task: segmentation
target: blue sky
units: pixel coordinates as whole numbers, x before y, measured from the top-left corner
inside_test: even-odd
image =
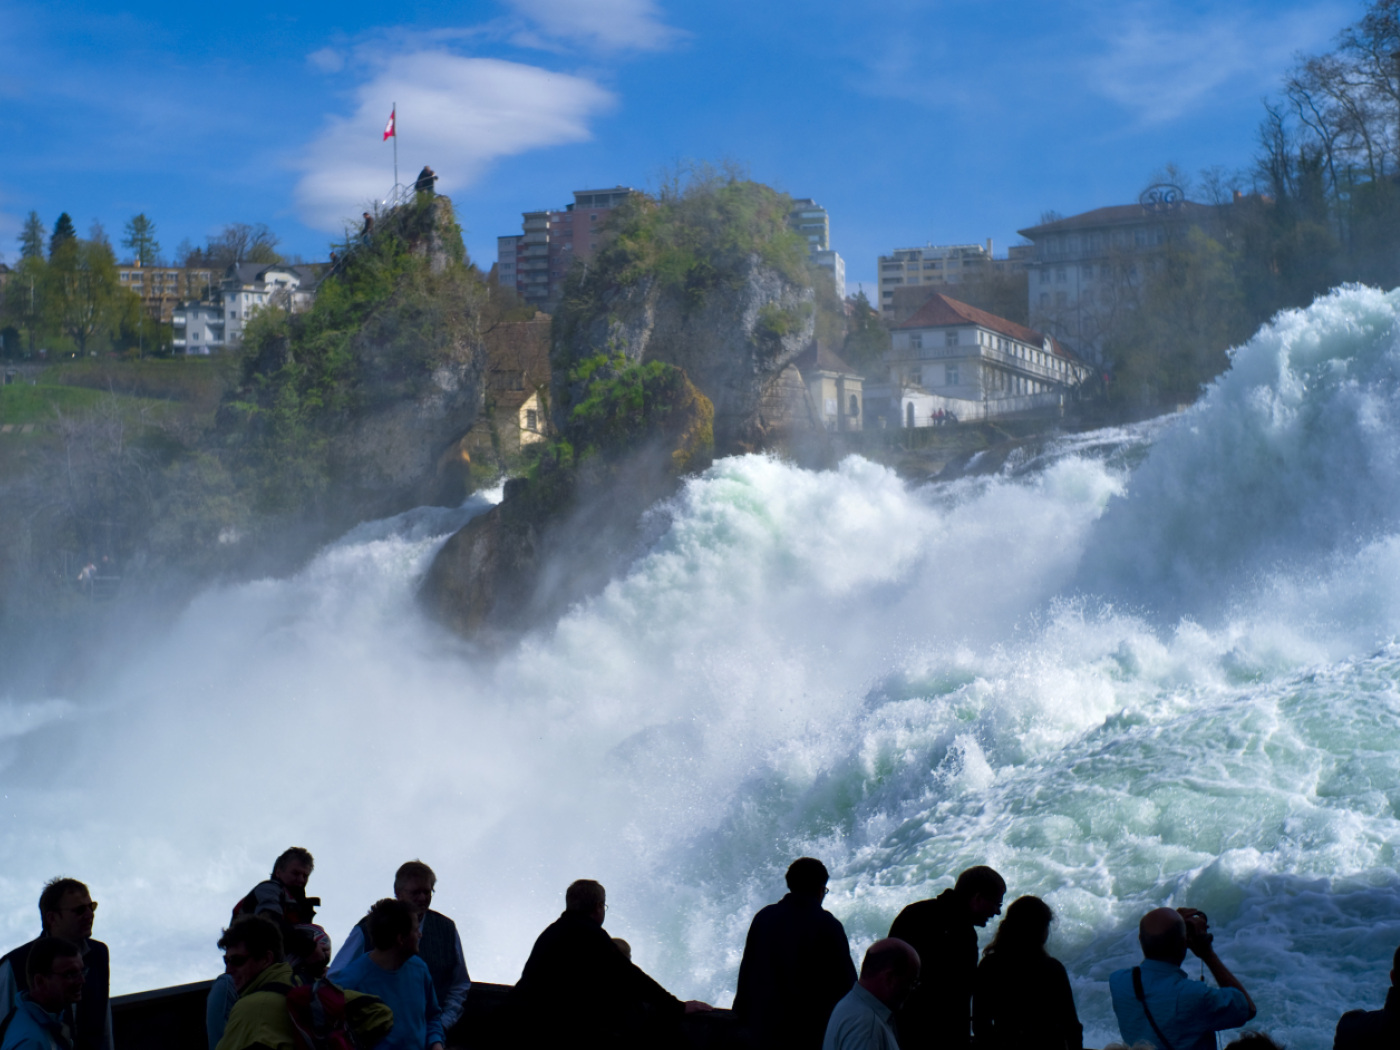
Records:
[[[114,238],[137,211],[152,217],[167,252],[186,237],[196,244],[228,222],[265,222],[280,235],[283,250],[323,259],[330,236],[393,183],[391,145],[380,138],[392,101],[399,102],[401,180],[430,162],[455,201],[473,258],[489,267],[498,234],[518,232],[522,210],[564,205],[575,189],[623,184],[652,189],[665,169],[689,160],[738,161],[756,178],[826,205],[851,284],[873,281],[876,255],[904,245],[995,241],[998,254],[1047,209],[1066,214],[1134,200],[1156,169],[1171,161],[1187,171],[1248,168],[1262,105],[1298,52],[1321,51],[1366,5],[1358,0],[887,0],[871,4],[835,0],[512,0],[378,4],[305,0],[260,8],[145,2],[117,6],[90,0],[0,1],[0,260],[14,262],[19,222],[33,208],[49,226],[66,209],[82,231],[99,219]]]

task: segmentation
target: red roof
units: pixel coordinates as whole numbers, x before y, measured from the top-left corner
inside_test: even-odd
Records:
[[[1052,337],[939,293],[933,293],[910,318],[894,327],[898,329],[917,329],[975,324],[1022,342],[1040,346],[1048,339],[1052,352],[1071,361],[1076,356],[1066,350]]]

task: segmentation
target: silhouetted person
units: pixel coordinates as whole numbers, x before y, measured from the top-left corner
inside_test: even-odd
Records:
[[[394,875],[394,897],[408,905],[418,919],[421,936],[417,954],[428,967],[442,1013],[441,1021],[449,1046],[465,1042],[465,1033],[454,1034],[452,1030],[461,1018],[471,983],[465,960],[460,936],[453,920],[430,908],[436,884],[435,872],[426,864],[416,859],[402,864]],[[332,980],[357,958],[376,945],[372,935],[371,917],[367,915],[351,931],[329,970]]]
[[[1400,949],[1397,949],[1392,961],[1390,976],[1391,986],[1387,992],[1384,1008],[1374,1011],[1354,1010],[1343,1014],[1336,1027],[1333,1050],[1392,1050],[1400,1045]]]
[[[216,1050],[250,1050],[255,1047],[280,1048],[294,1043],[293,1025],[286,1008],[285,995],[273,990],[264,990],[265,985],[291,985],[292,967],[285,960],[281,929],[270,915],[247,914],[235,917],[217,943],[224,952],[225,976],[234,993],[234,998],[217,1041]]]
[[[374,217],[368,212],[363,212],[363,224],[361,234],[361,238],[367,241],[370,237],[374,226]]]
[[[1111,973],[1109,985],[1121,1035],[1127,1044],[1145,1043],[1163,1050],[1214,1050],[1216,1031],[1238,1027],[1254,1017],[1257,1010],[1244,988],[1214,952],[1205,914],[1195,909],[1159,908],[1143,916],[1138,931],[1145,961],[1140,966]],[[1212,988],[1202,982],[1190,981],[1181,967],[1188,949],[1202,959],[1220,987]]]
[[[976,973],[973,1003],[973,1030],[978,1050],[1083,1050],[1083,1031],[1076,1012],[1072,990],[1064,966],[1044,951],[1054,913],[1042,900],[1033,896],[1022,896],[1010,905],[985,953]]]
[[[954,887],[934,898],[918,901],[904,908],[891,926],[890,937],[905,941],[918,953],[922,967],[920,983],[896,1016],[896,1026],[902,1050],[965,1050],[970,1041],[971,1002],[977,964],[977,929],[1000,912],[1005,890],[1005,880],[991,867],[975,866],[960,873]]]
[[[69,1020],[72,1029],[74,1050],[111,1050],[113,1045],[109,995],[109,956],[107,946],[91,937],[97,904],[92,901],[86,884],[71,878],[54,878],[46,884],[39,899],[41,936],[0,957],[0,1023],[15,1007],[16,994],[29,990],[27,967],[29,954],[44,937],[55,937],[76,946],[81,956],[85,976],[81,999]]]
[[[818,859],[804,857],[793,862],[785,875],[789,893],[778,902],[759,910],[750,927],[739,972],[733,1009],[757,1045],[778,1050],[819,1050],[833,1006],[849,991],[857,978],[843,924],[821,906],[827,891],[828,871]]]
[[[434,183],[437,181],[438,177],[429,166],[425,165],[416,180],[414,186],[416,192],[432,194],[434,191]]]
[[[237,996],[215,1050],[295,1050],[297,1041],[286,995],[295,982],[291,964],[286,962],[280,927],[269,915],[243,915],[233,921],[217,943],[224,952],[225,970]],[[376,998],[346,989],[344,1010],[345,1024],[360,1041],[355,1045],[374,1046],[389,1032],[395,1020],[389,1008]]]
[[[314,859],[309,851],[301,847],[289,847],[276,859],[270,878],[258,884],[235,905],[232,911],[231,924],[244,916],[258,915],[270,919],[278,928],[286,962],[299,967],[307,960],[314,966],[319,950],[316,943],[314,917],[321,900],[306,896],[305,888],[314,869]],[[210,1048],[219,1043],[237,995],[232,978],[226,973],[213,980],[206,1004],[206,1026]]]
[[[375,946],[338,974],[338,983],[343,987],[376,996],[393,1011],[394,1023],[388,1038],[378,1046],[381,1050],[443,1050],[445,1035],[441,1020],[441,1010],[427,966],[418,955],[420,932],[417,916],[409,905],[396,898],[385,898],[375,903],[368,915],[371,940]]]
[[[551,1050],[565,1045],[575,1050],[614,1050],[618,1048],[667,1046],[680,1038],[679,1021],[684,1013],[711,1009],[705,1003],[679,1001],[622,954],[603,927],[606,910],[605,889],[594,880],[577,880],[566,891],[566,911],[539,935],[511,995],[505,1020],[511,1027],[503,1042]]]
[[[72,1045],[67,1035],[69,1020],[75,1007],[80,1005],[84,990],[83,960],[79,947],[66,939],[44,936],[31,943],[26,959],[26,977],[28,991],[17,993],[12,1003],[13,1016],[9,1017],[2,1046],[5,1050],[68,1050]]]
[[[630,943],[623,938],[613,937],[611,939],[613,943],[624,956],[627,960],[631,960],[632,955]]]
[[[913,948],[901,940],[890,938],[875,942],[868,950],[863,960],[858,981],[831,1011],[822,1042],[822,1050],[896,1050],[898,1044],[890,1020],[893,1012],[901,1007],[920,979],[920,960]]]

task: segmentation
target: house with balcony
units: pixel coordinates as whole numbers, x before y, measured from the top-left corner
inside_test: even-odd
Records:
[[[302,265],[235,263],[228,267],[217,288],[205,298],[183,302],[172,311],[175,352],[204,355],[240,346],[247,323],[260,309],[273,308],[299,313],[308,309],[313,301],[322,266],[316,264]]]
[[[867,426],[914,427],[933,425],[950,416],[958,421],[987,420],[1021,413],[1062,411],[1069,393],[1091,376],[1090,367],[1052,337],[936,292],[908,319],[894,327],[882,374],[865,384],[864,405]]]

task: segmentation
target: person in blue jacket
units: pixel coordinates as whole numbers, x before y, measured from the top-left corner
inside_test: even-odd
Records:
[[[428,967],[417,954],[421,934],[417,916],[407,903],[394,898],[386,898],[377,902],[369,911],[369,931],[375,947],[346,966],[335,979],[341,987],[377,996],[393,1011],[395,1023],[377,1050],[443,1050],[445,1037],[441,1021],[441,1012]]]
[[[3,1050],[70,1050],[72,1045],[66,1036],[63,1014],[81,1000],[84,986],[84,967],[80,949],[74,944],[61,938],[45,936],[33,943],[26,958],[29,991],[16,994],[12,1011],[4,1021]]]

